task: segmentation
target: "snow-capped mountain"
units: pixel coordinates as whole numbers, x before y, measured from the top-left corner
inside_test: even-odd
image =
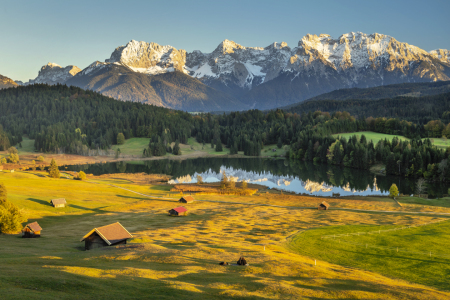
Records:
[[[188,53],[184,50],[152,43],[132,41],[115,49],[109,58],[104,62],[97,61],[81,71],[76,67],[70,66],[65,68],[52,64],[44,66],[35,80],[30,80],[30,83],[40,83],[73,82],[72,77],[77,78],[84,82],[98,79],[99,71],[114,65],[126,67],[128,71],[121,73],[121,81],[115,80],[113,88],[117,90],[117,98],[124,99],[120,94],[120,82],[126,82],[125,78],[133,72],[150,76],[155,76],[175,72],[192,77],[213,88],[241,101],[236,110],[254,107],[265,109],[288,105],[337,89],[357,87],[369,87],[399,83],[450,80],[450,50],[439,49],[428,52],[417,47],[398,41],[392,37],[376,33],[370,35],[359,32],[351,32],[334,39],[327,34],[315,35],[308,34],[299,41],[297,47],[291,48],[285,43],[274,43],[266,47],[246,47],[229,40],[223,40],[212,53],[204,53],[198,50]],[[146,102],[141,99],[147,93],[137,86],[130,86],[127,90],[127,100]],[[99,92],[110,89],[104,83]]]
[[[48,64],[43,66],[40,70],[38,76],[34,80],[30,80],[27,84],[37,84],[41,83],[53,85],[59,83],[64,83],[71,78],[81,71],[78,67],[71,65],[64,67],[64,68],[57,64],[48,62]]]

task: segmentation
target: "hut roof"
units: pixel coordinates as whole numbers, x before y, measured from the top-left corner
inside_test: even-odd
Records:
[[[81,239],[81,241],[85,240],[88,237],[95,232],[109,245],[111,245],[132,237],[134,237],[118,222],[112,224],[97,228],[95,228],[92,230]]]
[[[30,228],[33,231],[38,232],[36,231],[41,231],[42,229],[37,222],[32,222],[34,223],[30,223],[25,226],[26,227]]]
[[[188,210],[186,208],[182,207],[177,207],[172,210],[174,210],[178,212],[179,213],[185,212]]]
[[[189,195],[190,196],[183,196],[180,200],[184,199],[185,200],[187,201],[185,202],[193,202],[194,200],[194,198],[193,197]]]
[[[66,202],[65,198],[60,198],[56,199],[52,199],[51,201],[53,205],[64,204],[66,204]]]
[[[326,202],[324,201],[320,204],[328,208],[330,205]]]

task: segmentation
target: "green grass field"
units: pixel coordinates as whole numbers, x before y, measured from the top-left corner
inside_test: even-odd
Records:
[[[124,141],[126,142],[122,145],[114,145],[112,146],[112,150],[117,151],[115,150],[120,149],[120,153],[124,155],[142,156],[143,154],[143,150],[147,148],[150,140],[149,138],[131,138]]]
[[[337,226],[315,229],[301,233],[295,236],[289,246],[299,253],[332,263],[351,267],[355,267],[379,273],[384,275],[396,277],[445,290],[450,290],[447,277],[450,271],[450,250],[448,246],[448,239],[450,235],[450,220],[445,222],[393,231],[377,233],[376,231],[397,228],[402,228],[402,226],[363,226],[353,225]],[[339,236],[334,239],[333,235],[338,235],[361,232],[361,235]]]
[[[38,221],[43,229],[41,239],[21,239],[20,234],[0,235],[0,287],[3,299],[125,299],[147,298],[168,299],[448,299],[450,294],[442,283],[448,274],[448,261],[404,255],[402,262],[406,267],[399,269],[400,261],[391,262],[387,254],[375,253],[363,257],[368,263],[349,268],[354,259],[361,259],[361,251],[355,248],[335,249],[336,243],[316,239],[321,235],[339,232],[370,230],[374,228],[426,223],[440,218],[435,216],[336,210],[298,209],[294,207],[315,207],[324,199],[302,196],[282,195],[278,192],[263,190],[253,196],[227,196],[211,195],[195,196],[197,202],[183,205],[189,209],[186,217],[168,217],[167,210],[180,205],[177,201],[179,196],[170,191],[171,185],[148,185],[146,175],[126,174],[113,174],[98,178],[89,178],[88,182],[65,179],[51,179],[43,172],[0,173],[0,182],[4,183],[8,191],[8,199],[20,207],[29,218],[29,222]],[[120,221],[134,236],[126,247],[110,247],[84,251],[80,239],[92,228]],[[424,227],[420,235],[402,236],[382,241],[391,247],[410,240],[409,249],[417,247],[423,252],[430,243],[436,253],[445,251],[445,245],[448,241],[448,222],[436,227]],[[401,208],[389,198],[364,198],[352,197],[348,199],[326,199],[335,208],[376,209],[383,210],[409,210],[408,204]],[[56,209],[49,205],[50,198],[65,197],[69,205],[62,209]],[[219,266],[220,261],[235,263],[241,255],[247,259],[249,266]],[[146,197],[107,184],[134,190],[152,196]],[[438,205],[434,207],[426,206],[426,210],[450,211]],[[383,261],[384,266],[374,270],[370,264]],[[229,201],[277,206],[246,205],[229,203]],[[389,267],[394,267],[394,273],[380,274]],[[416,271],[421,264],[425,270]]]
[[[372,140],[374,144],[378,143],[378,141],[386,139],[391,140],[395,137],[397,137],[401,140],[410,140],[402,136],[385,134],[367,131],[362,132],[344,133],[334,134],[333,137],[344,137],[348,140],[351,136],[356,135],[361,138],[361,134],[365,136],[367,140]]]
[[[344,133],[334,134],[333,137],[339,137],[337,136],[348,138],[354,135],[356,135],[359,137],[364,134],[367,139],[368,140],[372,140],[374,144],[378,143],[378,141],[386,139],[391,140],[395,137],[397,137],[401,140],[410,140],[407,138],[402,136],[385,134],[368,131],[361,131],[363,132]],[[430,139],[434,145],[440,148],[445,148],[450,147],[450,141],[446,140],[444,140],[441,138],[430,138]]]

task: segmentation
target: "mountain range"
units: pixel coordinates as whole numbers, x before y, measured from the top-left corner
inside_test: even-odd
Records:
[[[75,66],[62,67],[52,63],[42,67],[37,77],[24,84],[43,83],[53,84],[60,83],[97,91],[120,100],[133,101],[190,111],[216,111],[241,110],[253,108],[268,109],[293,104],[332,91],[345,88],[362,88],[409,82],[429,82],[450,80],[450,50],[439,49],[428,52],[417,47],[398,41],[392,37],[376,33],[368,35],[360,32],[344,34],[335,39],[325,34],[304,36],[293,49],[285,43],[274,43],[266,47],[245,47],[229,40],[223,40],[212,53],[204,53],[198,50],[189,53],[184,50],[152,43],[130,41],[127,45],[116,48],[105,62],[96,61],[82,70]]]

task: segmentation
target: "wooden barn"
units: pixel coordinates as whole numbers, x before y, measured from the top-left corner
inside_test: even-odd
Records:
[[[180,198],[179,202],[184,203],[192,203],[194,202],[194,198],[191,196],[185,196],[181,198]]]
[[[85,250],[88,250],[107,246],[111,246],[123,244],[126,244],[127,239],[134,237],[118,222],[112,224],[97,228],[95,228],[92,230],[81,239],[81,242],[85,240]]]
[[[35,238],[40,237],[42,229],[37,222],[33,222],[26,225],[22,230],[22,238]]]
[[[328,210],[328,209],[330,205],[326,202],[324,201],[319,205],[318,210]]]
[[[51,204],[56,208],[61,208],[65,207],[66,203],[66,200],[63,198],[59,198],[57,199],[53,199],[51,200]]]
[[[186,213],[187,209],[183,207],[176,207],[176,208],[169,210],[169,214],[172,216],[177,216],[186,215]]]

